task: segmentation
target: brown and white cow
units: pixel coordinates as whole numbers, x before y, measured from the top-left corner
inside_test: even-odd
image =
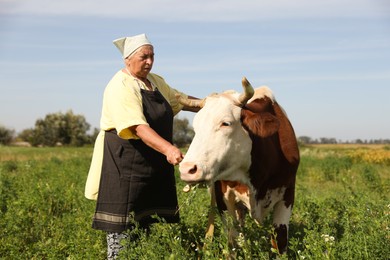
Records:
[[[298,147],[293,128],[283,109],[277,103],[269,87],[262,87],[255,90],[244,77],[242,83],[244,90],[242,94],[232,91],[227,91],[221,94],[215,94],[198,101],[180,100],[183,104],[201,107],[200,111],[195,115],[193,123],[195,134],[194,138],[179,168],[182,180],[188,183],[209,182],[215,190],[215,197],[218,208],[221,212],[227,210],[239,224],[243,224],[245,207],[254,219],[260,223],[273,208],[273,222],[275,229],[277,243],[272,244],[282,253],[287,251],[288,227],[294,201],[295,182],[296,174],[300,159]],[[234,229],[230,234],[232,240],[237,233]]]

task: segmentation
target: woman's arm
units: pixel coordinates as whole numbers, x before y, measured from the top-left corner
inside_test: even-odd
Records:
[[[186,111],[197,112],[201,109],[196,107],[191,107],[184,105],[182,110]],[[193,99],[198,100],[200,99],[192,96],[188,96],[188,99]]]
[[[167,141],[163,138],[151,128],[147,125],[142,124],[138,125],[132,127],[131,129],[144,143],[150,147],[166,156],[168,162],[174,165],[179,164],[182,160],[184,156],[178,148]]]

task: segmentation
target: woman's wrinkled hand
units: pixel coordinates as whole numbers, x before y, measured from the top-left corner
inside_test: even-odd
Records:
[[[175,146],[172,146],[168,151],[166,155],[167,160],[170,164],[175,165],[179,164],[183,159],[184,156],[180,150],[180,149]]]

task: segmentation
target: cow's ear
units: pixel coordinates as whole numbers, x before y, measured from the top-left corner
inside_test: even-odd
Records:
[[[278,131],[280,124],[279,120],[274,116],[270,113],[266,112],[258,113],[254,113],[249,110],[244,110],[243,108],[242,115],[242,123],[245,129],[247,129],[250,133],[264,138],[270,136],[274,134]]]
[[[273,102],[273,107],[275,114],[278,119],[280,123],[280,128],[278,132],[279,136],[279,139],[283,153],[287,160],[291,163],[298,165],[300,157],[299,154],[299,150],[295,135],[294,130],[290,122],[282,108],[278,104],[277,102]]]

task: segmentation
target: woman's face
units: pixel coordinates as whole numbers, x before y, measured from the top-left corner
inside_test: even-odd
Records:
[[[154,61],[154,51],[153,46],[149,45],[145,45],[136,50],[136,52],[127,58],[125,60],[126,67],[130,72],[132,75],[138,78],[143,79],[148,75],[152,68]]]

